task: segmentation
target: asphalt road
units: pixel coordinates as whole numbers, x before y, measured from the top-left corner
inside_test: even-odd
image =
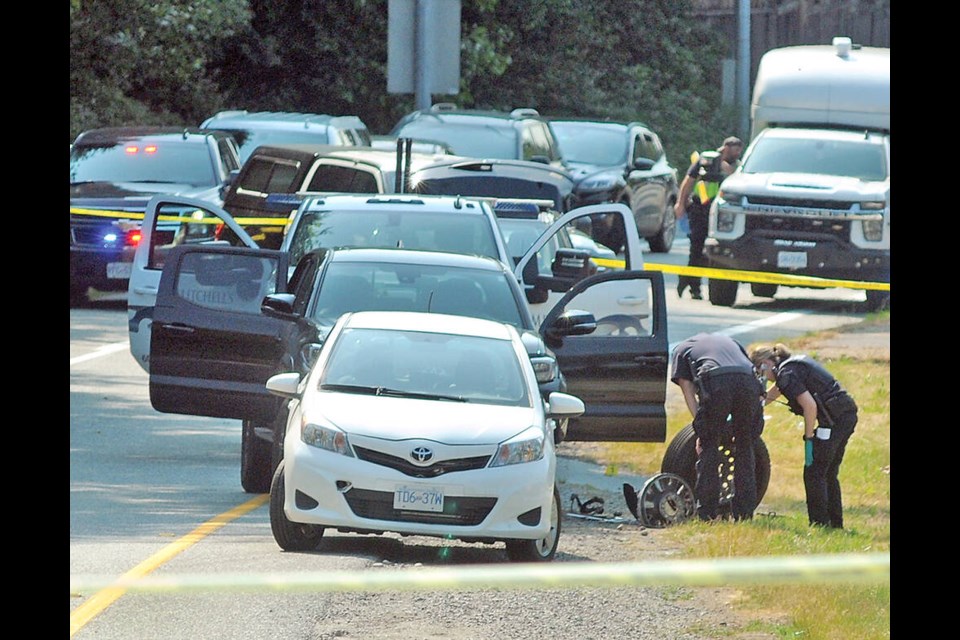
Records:
[[[136,365],[127,348],[125,308],[120,304],[102,304],[70,311],[70,576],[108,580],[125,575],[178,576],[214,576],[220,574],[284,575],[305,570],[367,571],[370,556],[382,553],[383,541],[348,534],[334,551],[308,555],[279,553],[270,531],[264,499],[242,492],[239,480],[240,422],[158,413],[150,406],[147,375]],[[316,606],[317,593],[264,590],[255,595],[235,593],[227,586],[222,593],[129,593],[88,587],[71,592],[71,636],[79,638],[168,638],[172,628],[183,638],[236,638],[311,637],[307,611]],[[724,308],[676,296],[676,276],[666,275],[670,343],[702,330],[726,332],[744,342],[783,339],[859,321],[865,316],[862,291],[796,289],[783,291],[774,299],[754,298],[743,284],[736,308]],[[502,551],[481,546],[458,552],[454,564],[502,563]],[[686,244],[680,241],[669,255],[648,254],[647,263],[686,264]],[[427,554],[423,560],[443,566],[447,563]]]

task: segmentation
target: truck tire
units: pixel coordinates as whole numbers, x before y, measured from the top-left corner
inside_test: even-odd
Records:
[[[773,298],[778,290],[778,284],[762,283],[751,283],[751,292],[754,296],[761,297]]]
[[[729,280],[708,279],[708,294],[709,300],[713,305],[731,307],[735,304],[739,283],[740,282]]]
[[[696,467],[697,460],[696,445],[696,435],[690,423],[679,431],[670,442],[665,452],[661,466],[661,473],[671,473],[679,476],[685,480],[691,487],[695,487],[697,474]],[[755,450],[755,460],[756,468],[755,477],[758,503],[762,501],[769,484],[771,468],[769,452],[762,438],[758,438]]]
[[[875,312],[889,309],[890,305],[890,291],[866,290],[866,307],[869,312]]]

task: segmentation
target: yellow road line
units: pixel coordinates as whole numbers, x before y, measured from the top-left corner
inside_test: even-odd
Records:
[[[264,504],[269,500],[269,496],[264,493],[228,511],[213,518],[145,560],[119,578],[103,585],[101,589],[71,612],[70,621],[70,633],[71,637],[93,618],[104,610],[128,591],[129,587],[125,586],[123,582],[140,580],[180,553],[233,520]],[[77,591],[71,583],[71,595]]]

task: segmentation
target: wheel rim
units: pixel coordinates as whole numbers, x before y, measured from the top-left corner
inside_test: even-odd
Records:
[[[646,483],[638,495],[638,507],[641,523],[651,528],[660,528],[683,521],[693,516],[696,511],[696,505],[692,487],[682,478],[674,474],[661,473],[650,478]]]

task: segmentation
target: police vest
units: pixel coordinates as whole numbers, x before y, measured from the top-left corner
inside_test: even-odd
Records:
[[[802,378],[804,385],[811,394],[823,400],[842,394],[846,395],[839,383],[822,365],[805,355],[796,355],[783,360],[777,367],[778,375],[783,368],[792,365],[800,365],[805,372]],[[803,415],[803,409],[795,399],[786,398],[791,412],[798,415]]]
[[[722,159],[719,151],[705,151],[700,153],[697,161],[698,165],[698,178],[694,192],[700,203],[705,204],[709,203],[718,193],[720,184],[725,177],[722,171]]]

